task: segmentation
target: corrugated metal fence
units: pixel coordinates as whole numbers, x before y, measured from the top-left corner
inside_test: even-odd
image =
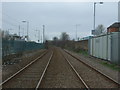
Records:
[[[89,54],[95,57],[100,58],[105,60],[109,60],[111,62],[118,64],[120,64],[120,32],[112,32],[112,33],[104,35],[94,37],[90,39],[89,40]]]
[[[11,54],[19,53],[25,51],[33,50],[42,49],[44,48],[44,44],[42,44],[34,42],[18,41],[12,40],[8,40],[2,39],[2,56],[5,56]]]

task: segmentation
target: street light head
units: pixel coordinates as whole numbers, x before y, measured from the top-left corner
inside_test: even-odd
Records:
[[[27,21],[23,21],[21,22],[25,22]]]
[[[99,4],[97,3],[102,4],[103,4],[103,2],[94,2],[94,4]]]
[[[103,2],[100,2],[100,4],[103,4]]]

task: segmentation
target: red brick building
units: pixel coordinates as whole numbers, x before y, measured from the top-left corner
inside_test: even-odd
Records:
[[[107,28],[107,32],[119,32],[120,30],[120,22],[117,22],[113,24]]]

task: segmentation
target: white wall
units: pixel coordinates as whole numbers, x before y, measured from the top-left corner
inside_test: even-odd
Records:
[[[106,60],[109,60],[110,62],[111,58],[111,35],[107,35],[109,36],[106,35],[102,36],[93,38],[89,41],[91,41],[90,44],[91,42],[90,46],[91,44],[90,49],[91,54],[89,55],[93,55],[92,56]],[[92,52],[93,52],[93,53],[92,54]]]

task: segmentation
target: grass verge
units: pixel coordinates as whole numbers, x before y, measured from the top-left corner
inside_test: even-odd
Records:
[[[118,65],[106,62],[101,62],[101,64],[114,70],[119,71],[120,71],[120,66],[118,66]]]
[[[87,50],[79,49],[74,49],[70,48],[66,47],[68,48],[64,48],[68,50],[79,54],[79,53],[85,56],[89,56],[88,51]]]
[[[84,50],[80,50],[78,53],[85,55],[83,56],[88,56],[88,52]]]

